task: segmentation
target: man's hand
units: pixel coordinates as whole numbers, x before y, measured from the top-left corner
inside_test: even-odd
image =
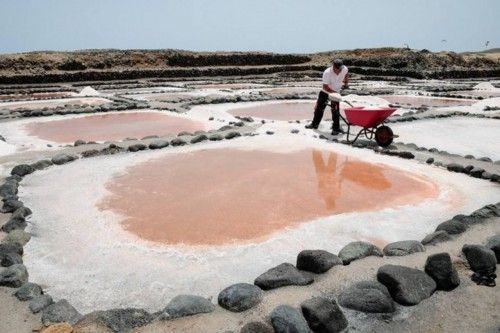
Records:
[[[336,102],[340,102],[342,99],[340,94],[335,92],[333,92],[329,94],[329,99],[332,101]]]

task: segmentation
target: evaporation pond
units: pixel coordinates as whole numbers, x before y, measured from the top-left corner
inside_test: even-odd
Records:
[[[182,131],[191,131],[204,130],[205,126],[200,122],[180,117],[163,114],[159,112],[127,112],[125,113],[114,113],[93,115],[81,117],[72,117],[60,120],[32,122],[24,125],[29,135],[35,136],[45,140],[62,143],[72,142],[78,139],[98,141],[111,140],[121,140],[128,137],[132,137],[141,138],[150,135],[160,135],[175,134]]]
[[[274,120],[282,120],[286,121],[291,120],[295,120],[312,119],[314,112],[315,102],[289,102],[285,103],[272,103],[250,106],[235,108],[228,111],[232,116],[248,116],[265,119]],[[323,119],[331,119],[331,112],[329,107],[326,107]]]
[[[321,217],[348,212],[377,210],[383,208],[418,202],[437,195],[437,187],[425,177],[409,173],[381,164],[373,164],[332,152],[313,149],[306,149],[285,153],[262,150],[247,150],[236,148],[218,148],[179,153],[171,153],[129,167],[124,174],[115,177],[106,183],[107,194],[99,204],[100,209],[112,211],[119,214],[123,228],[145,240],[171,244],[214,245],[243,241],[258,240],[284,229]]]

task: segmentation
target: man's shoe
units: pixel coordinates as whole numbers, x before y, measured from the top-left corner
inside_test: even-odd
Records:
[[[345,134],[345,131],[341,128],[337,129],[333,129],[331,134],[334,135]]]
[[[308,129],[316,129],[318,128],[317,124],[315,127],[315,125],[311,123],[311,124],[306,125],[305,128]]]

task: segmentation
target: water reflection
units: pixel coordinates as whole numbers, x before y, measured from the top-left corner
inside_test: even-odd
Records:
[[[312,153],[312,158],[316,174],[318,185],[318,191],[322,198],[328,211],[334,211],[336,207],[336,199],[341,197],[342,183],[348,181],[356,183],[367,189],[382,191],[391,187],[391,183],[384,175],[384,169],[380,166],[352,159],[346,156],[340,155],[330,152],[327,153],[328,157],[324,160],[322,151],[313,148]]]
[[[323,159],[323,155],[321,151],[315,149],[312,151],[312,155],[318,183],[318,191],[323,199],[328,210],[333,210],[335,207],[335,199],[340,196],[341,188],[341,181],[339,173],[337,170],[337,163],[338,155],[330,152],[326,162]]]

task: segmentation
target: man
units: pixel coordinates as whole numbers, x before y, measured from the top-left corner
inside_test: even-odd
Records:
[[[317,129],[321,121],[330,96],[332,96],[332,116],[333,122],[332,131],[332,135],[337,135],[344,132],[340,126],[340,113],[339,99],[334,95],[340,93],[341,89],[345,89],[348,88],[348,68],[343,63],[341,59],[336,59],[332,61],[332,66],[326,69],[323,74],[322,83],[322,89],[319,94],[315,109],[312,123],[305,126],[307,128]]]

